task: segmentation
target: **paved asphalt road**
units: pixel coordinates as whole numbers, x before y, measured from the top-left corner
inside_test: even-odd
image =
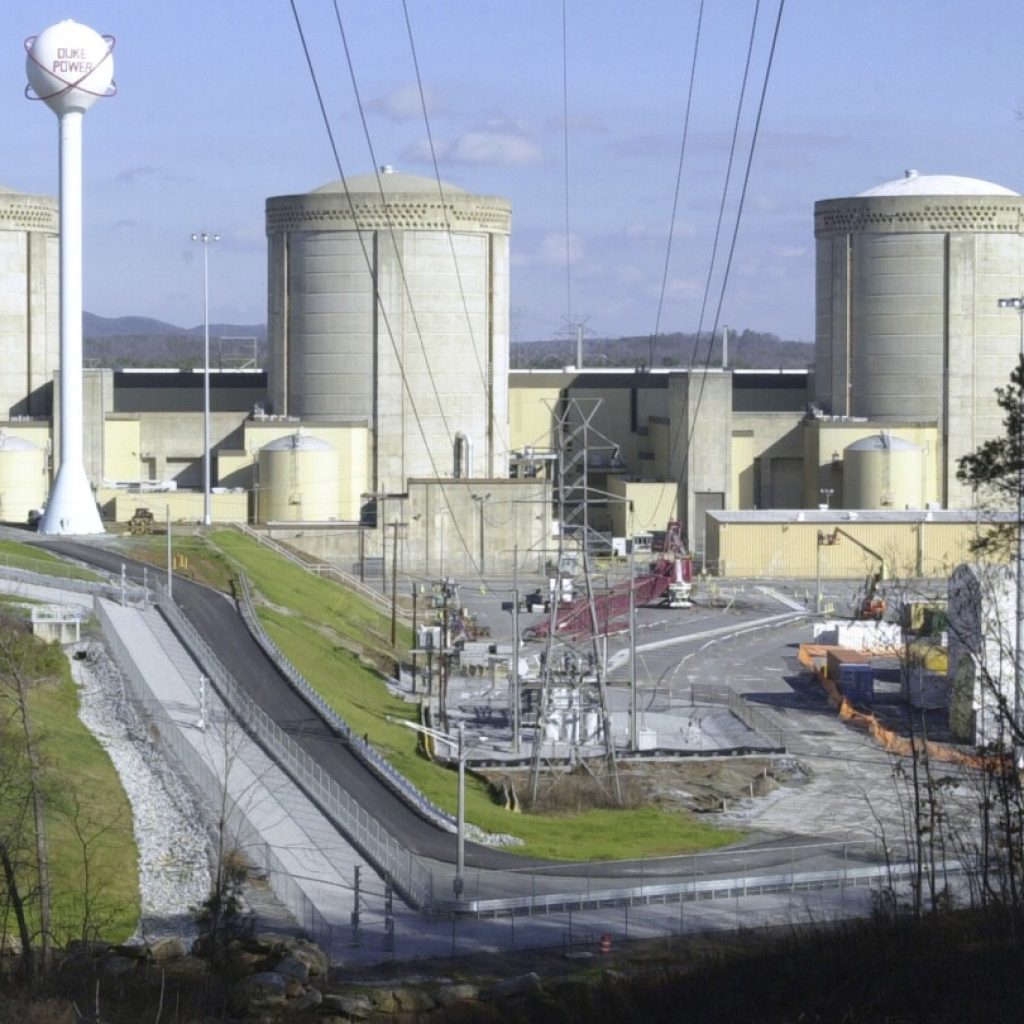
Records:
[[[233,602],[216,591],[180,578],[174,578],[174,599],[226,668],[252,699],[364,808],[370,812],[388,832],[416,854],[436,860],[454,862],[456,857],[456,837],[424,819],[394,794],[349,748],[293,689],[251,635]],[[117,574],[124,564],[129,577],[141,582],[143,566],[106,547],[67,541],[56,541],[46,544],[49,549]],[[466,843],[466,861],[469,866],[487,869],[520,868],[543,863],[477,844]]]
[[[340,740],[294,690],[251,636],[232,600],[208,588],[177,577],[174,582],[175,601],[225,666],[251,697],[392,835],[419,856],[452,864],[456,855],[456,838],[418,815],[398,797]],[[790,833],[772,835],[754,834],[738,847],[695,858],[683,856],[644,861],[595,862],[575,865],[534,860],[470,842],[466,843],[467,868],[501,872],[506,884],[514,884],[508,873],[539,871],[542,875],[630,879],[690,879],[694,877],[757,873],[789,868],[798,860],[804,869],[825,869],[838,865],[840,856],[815,848],[818,838]],[[51,540],[40,544],[54,551],[119,575],[123,565],[132,580],[142,581],[143,565],[106,545],[67,540]]]

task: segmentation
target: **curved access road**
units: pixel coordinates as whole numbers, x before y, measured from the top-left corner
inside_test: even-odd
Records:
[[[174,599],[226,668],[259,706],[397,840],[418,856],[450,864],[456,861],[456,837],[418,814],[398,796],[340,739],[293,688],[252,636],[234,603],[225,595],[177,576],[174,581]],[[517,887],[509,873],[526,872],[554,879],[558,876],[630,880],[640,878],[669,880],[736,872],[741,866],[744,872],[759,872],[792,865],[795,859],[824,868],[831,858],[817,846],[818,839],[790,834],[786,836],[752,836],[742,844],[694,859],[685,855],[652,860],[579,863],[553,862],[533,859],[466,841],[466,868],[503,873],[505,881],[498,888]],[[53,551],[119,576],[123,567],[133,581],[142,582],[144,568],[152,574],[152,566],[131,559],[104,543],[94,544],[76,540],[56,539],[36,542]],[[806,858],[796,851],[806,845]],[[525,876],[522,883],[528,888],[531,884]]]
[[[419,856],[452,863],[456,858],[456,837],[423,818],[404,802],[349,748],[294,689],[250,633],[234,603],[220,592],[175,576],[173,588],[175,602],[238,683],[265,712],[394,837]],[[131,580],[142,582],[142,565],[105,546],[63,540],[46,542],[48,549],[119,575],[122,564]],[[466,862],[473,867],[504,870],[546,863],[466,842]]]

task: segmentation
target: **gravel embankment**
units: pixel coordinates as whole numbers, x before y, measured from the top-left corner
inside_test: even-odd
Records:
[[[210,888],[208,841],[192,796],[149,739],[145,728],[125,698],[122,677],[100,643],[90,643],[87,658],[72,661],[72,672],[80,692],[80,717],[111,757],[131,805],[139,859],[141,913],[138,936],[147,939],[175,934],[189,941],[196,933],[193,911],[207,896]]]

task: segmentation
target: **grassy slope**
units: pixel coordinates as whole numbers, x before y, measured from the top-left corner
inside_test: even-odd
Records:
[[[62,655],[60,676],[34,687],[30,699],[30,709],[44,759],[47,782],[47,817],[54,929],[59,942],[81,936],[87,886],[82,842],[88,844],[88,871],[92,921],[104,938],[117,941],[130,936],[140,914],[137,857],[130,807],[116,771],[107,754],[78,717],[78,694]]]
[[[66,561],[40,547],[9,540],[0,540],[0,563],[16,568],[65,578],[99,582],[103,578],[95,573]]]
[[[212,535],[212,542],[243,568],[253,585],[273,604],[286,608],[305,621],[318,624],[346,640],[378,650],[390,648],[390,617],[355,594],[337,584],[321,578],[289,562],[234,531],[218,531]],[[397,634],[397,642],[401,650],[409,649],[412,643],[411,628],[400,623]]]
[[[358,734],[368,733],[372,743],[432,800],[449,810],[455,811],[455,772],[425,760],[417,753],[417,737],[410,729],[387,721],[387,715],[412,720],[416,715],[413,706],[390,695],[378,675],[342,646],[346,639],[381,639],[388,619],[355,596],[288,563],[231,530],[216,533],[212,540],[242,566],[262,595],[280,610],[262,608],[259,614],[269,634],[298,669]],[[626,812],[597,810],[571,816],[512,815],[491,801],[486,785],[470,775],[467,779],[467,819],[487,831],[514,833],[526,842],[519,852],[552,859],[581,860],[656,856],[709,849],[734,841],[741,833],[712,828],[683,813],[651,807]]]

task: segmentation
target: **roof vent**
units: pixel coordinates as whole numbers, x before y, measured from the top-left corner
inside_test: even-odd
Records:
[[[919,175],[919,171],[916,169],[908,169],[904,171],[904,176],[906,180],[911,180],[916,179]]]
[[[394,174],[394,169],[393,165],[387,164],[380,166],[380,173],[388,175]]]

